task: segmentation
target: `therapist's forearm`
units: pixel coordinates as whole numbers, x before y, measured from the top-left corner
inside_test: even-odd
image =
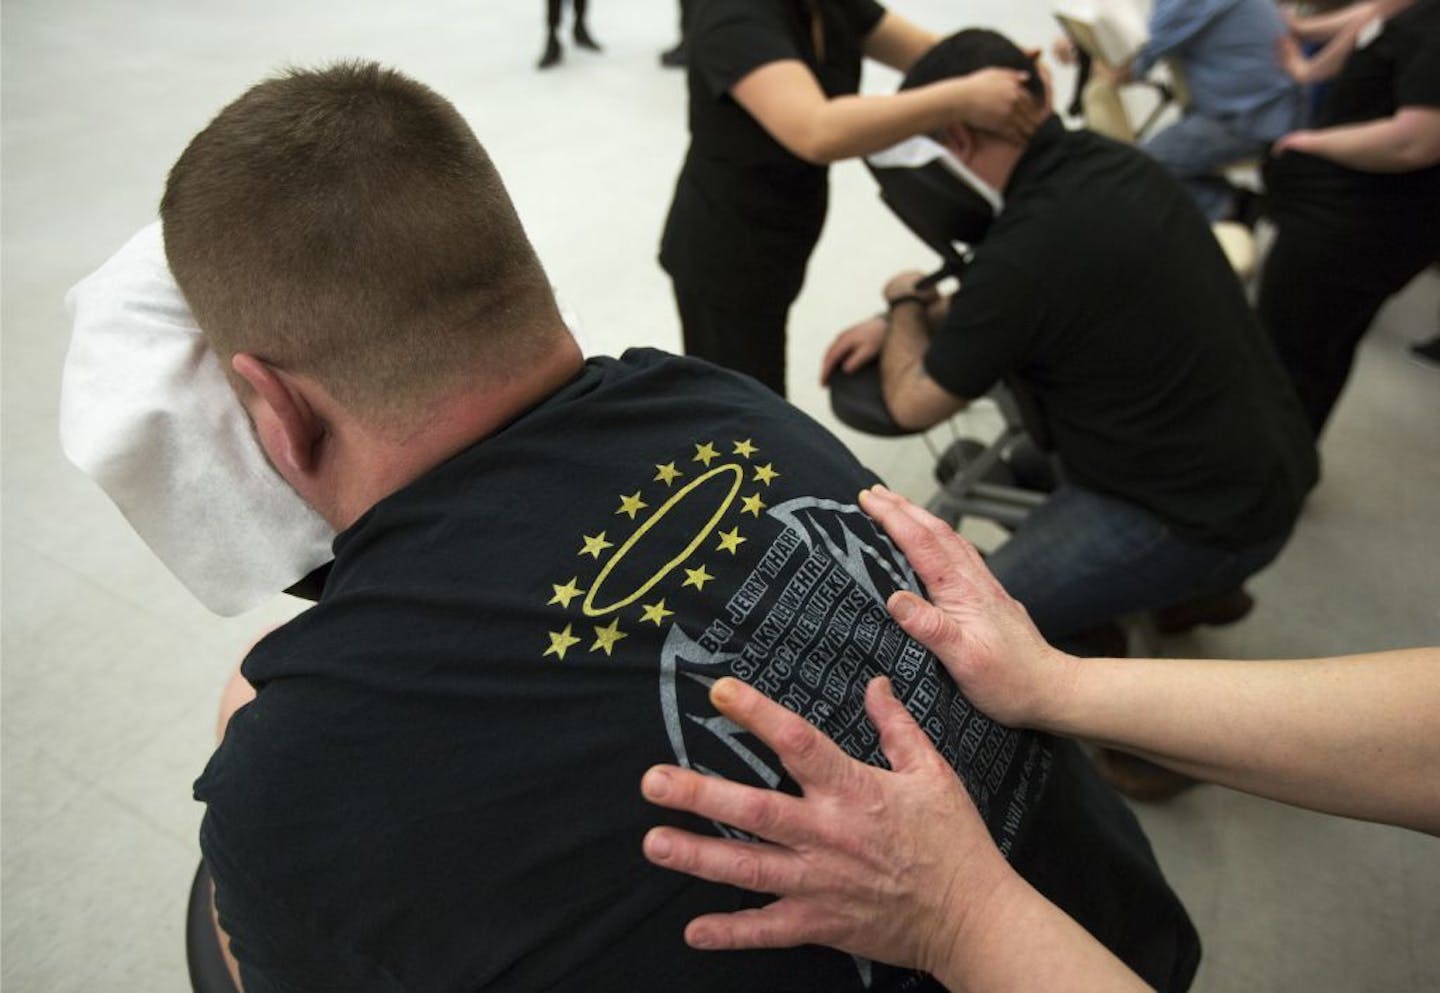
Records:
[[[813,118],[797,153],[810,161],[824,164],[872,153],[916,135],[934,132],[961,118],[970,98],[964,79],[952,79],[887,95],[848,95],[829,99]]]
[[[1064,990],[1070,993],[1128,993],[1150,989],[1138,976],[1087,931],[1012,871],[1006,882],[987,897],[983,905],[972,905],[954,919],[949,935],[951,942],[925,968],[952,993],[1028,993],[1035,990]]]
[[[1303,661],[1240,661],[1148,659],[1086,660],[1077,666],[1072,690],[1053,701],[1034,723],[1046,729],[1134,752],[1187,774],[1272,799],[1330,813],[1384,822],[1440,835],[1440,649],[1415,649],[1378,654]]]
[[[1280,139],[1284,147],[1321,157],[1356,170],[1377,173],[1399,173],[1425,169],[1440,163],[1440,108],[1403,108],[1391,117],[1359,124],[1302,132]]]
[[[1338,10],[1326,13],[1293,18],[1289,19],[1289,27],[1295,36],[1307,42],[1322,42],[1332,38],[1350,26],[1357,27],[1377,14],[1375,5],[1370,3],[1356,3]]]

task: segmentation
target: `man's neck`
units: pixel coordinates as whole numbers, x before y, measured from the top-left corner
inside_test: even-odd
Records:
[[[334,490],[332,506],[317,508],[337,531],[345,530],[382,499],[405,487],[437,466],[495,433],[515,418],[548,397],[578,375],[584,361],[578,346],[567,333],[543,358],[521,374],[492,385],[482,385],[443,398],[402,430],[368,430],[352,424],[348,432],[341,426],[332,444]]]

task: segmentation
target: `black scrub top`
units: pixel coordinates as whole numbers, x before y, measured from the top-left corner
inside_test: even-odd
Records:
[[[1269,162],[1266,174],[1277,222],[1298,234],[1350,238],[1347,251],[1392,249],[1396,238],[1433,246],[1440,223],[1440,165],[1402,173],[1363,172],[1311,154],[1288,152]],[[1403,107],[1440,108],[1440,0],[1421,0],[1387,21],[1377,36],[1363,41],[1349,57],[1332,87],[1314,127],[1322,129],[1389,118]]]
[[[699,0],[688,35],[690,144],[662,239],[660,262],[677,284],[728,303],[741,296],[759,305],[788,304],[798,293],[808,257],[820,233],[826,210],[827,180],[825,168],[803,161],[782,146],[729,95],[732,87],[756,68],[781,60],[799,59],[814,75],[827,97],[858,93],[864,40],[886,13],[875,0],[822,0],[819,8],[824,30],[823,61],[812,40],[810,5],[802,0]]]

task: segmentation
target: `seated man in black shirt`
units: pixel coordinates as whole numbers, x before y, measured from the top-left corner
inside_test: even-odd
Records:
[[[1206,222],[1178,181],[1142,153],[1087,132],[1068,132],[1054,116],[1025,144],[955,125],[936,137],[954,156],[1003,195],[1004,205],[961,278],[961,289],[949,302],[915,289],[919,273],[901,273],[884,288],[890,314],[842,332],[826,356],[825,375],[842,363],[852,369],[878,354],[885,402],[894,420],[916,430],[938,423],[1005,380],[1030,399],[1063,467],[1065,482],[990,560],[991,569],[1054,642],[1128,613],[1229,591],[1277,555],[1317,474],[1316,454],[1297,401]],[[987,66],[1030,67],[1028,56],[1001,34],[971,29],[940,42],[911,70],[903,85],[915,86]]]
[[[765,899],[648,867],[640,843],[654,816],[635,788],[642,771],[660,760],[794,789],[772,752],[712,709],[705,691],[721,675],[739,675],[808,717],[857,757],[879,763],[878,736],[863,714],[863,687],[882,673],[963,778],[998,845],[1020,872],[1159,989],[1185,989],[1199,959],[1195,934],[1128,811],[1093,777],[1072,744],[995,724],[968,704],[925,649],[907,638],[882,607],[890,592],[919,585],[906,561],[855,503],[875,477],[815,423],[748,378],[644,349],[586,363],[560,319],[547,281],[488,157],[453,107],[420,84],[375,65],[344,65],[267,80],[230,105],[194,139],[172,170],[161,207],[167,258],[200,327],[228,368],[268,459],[337,530],[334,564],[316,606],[259,642],[241,668],[257,695],[234,713],[195,793],[207,806],[200,837],[219,915],[246,991],[315,990],[937,990],[932,979],[819,948],[709,955],[686,947],[683,926],[700,911],[760,905]],[[678,815],[672,821],[697,830],[728,831]]]

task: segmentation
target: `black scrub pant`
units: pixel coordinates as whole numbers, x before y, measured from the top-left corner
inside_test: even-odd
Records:
[[[1380,250],[1366,251],[1338,233],[1328,237],[1288,232],[1283,225],[1265,263],[1258,301],[1259,314],[1295,387],[1313,431],[1318,439],[1350,374],[1358,344],[1386,299],[1400,291],[1440,254],[1440,235],[1401,231]]]
[[[735,304],[724,304],[685,288],[676,281],[674,291],[681,322],[684,350],[687,356],[696,357],[751,376],[783,397],[786,393],[785,376],[786,325],[790,303],[766,305],[741,300]]]
[[[553,34],[560,28],[563,0],[547,0],[547,26]],[[579,24],[583,23],[587,12],[588,0],[573,0],[572,5],[574,9],[575,22]]]

